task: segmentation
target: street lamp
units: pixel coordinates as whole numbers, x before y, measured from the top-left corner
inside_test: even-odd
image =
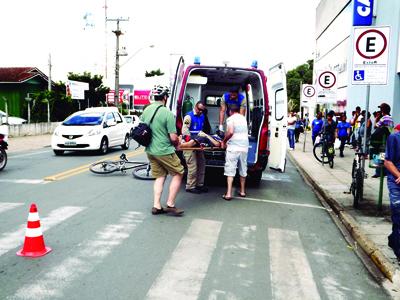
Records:
[[[141,48],[140,48],[132,55],[124,62],[121,65],[120,63],[120,67],[124,66],[126,64],[134,57],[142,50],[146,48],[153,48],[156,46],[152,45],[147,45],[149,46],[145,46]]]

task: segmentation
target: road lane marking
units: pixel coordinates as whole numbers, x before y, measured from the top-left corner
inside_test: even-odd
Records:
[[[24,204],[25,203],[11,203],[3,202],[5,203],[0,202],[0,213],[5,212],[5,211],[13,209]]]
[[[48,182],[46,182],[42,179],[0,179],[0,182],[10,183],[23,184],[45,184]]]
[[[144,220],[144,216],[141,212],[128,211],[122,215],[118,223],[107,225],[97,232],[94,239],[86,242],[78,247],[79,250],[77,254],[67,258],[59,264],[55,266],[41,276],[41,278],[33,283],[22,286],[12,298],[15,299],[33,299],[37,300],[44,299],[51,299],[64,297],[68,299],[68,296],[63,294],[63,290],[74,281],[81,277],[92,272],[96,265],[98,265],[118,246],[122,244],[124,240],[128,238],[132,232]]]
[[[213,253],[215,249],[220,231],[222,226],[222,222],[200,219],[194,219],[186,233],[180,241],[169,260],[167,261],[159,275],[147,293],[146,299],[197,299]]]
[[[41,226],[43,232],[60,223],[80,212],[85,209],[85,207],[65,206],[54,210],[50,212],[48,216],[42,219],[41,220]],[[24,240],[26,227],[26,223],[20,225],[18,229],[12,232],[4,233],[0,235],[0,256],[17,247],[22,244]]]
[[[299,203],[286,202],[273,200],[260,199],[247,197],[243,198],[244,197],[232,197],[235,199],[251,201],[268,203],[277,204],[288,205],[304,207],[319,209],[324,210],[331,211],[331,209],[328,209],[322,206],[312,205],[311,204]]]
[[[296,299],[321,299],[309,264],[306,257],[298,232],[288,230],[269,228],[268,233],[270,256],[270,261],[272,294],[272,298],[277,300]]]
[[[120,156],[120,154],[112,156],[103,158],[103,159],[87,164],[71,169],[65,171],[54,175],[48,176],[43,179],[46,181],[56,181],[68,178],[82,173],[88,171],[90,166],[94,163],[95,163],[108,160],[118,160]],[[127,158],[137,156],[144,153],[144,150],[135,150],[135,151],[127,153],[126,156]]]
[[[48,151],[43,151],[31,153],[16,155],[9,155],[8,158],[11,159],[25,157],[27,157],[40,154],[52,152],[52,150],[46,150]]]

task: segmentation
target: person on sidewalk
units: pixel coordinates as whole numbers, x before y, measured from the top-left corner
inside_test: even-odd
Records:
[[[316,118],[313,120],[312,125],[312,142],[314,146],[316,138],[320,133],[324,122],[322,119],[322,112],[318,112]]]
[[[175,206],[175,200],[181,184],[184,170],[179,158],[175,152],[175,147],[179,144],[174,114],[165,107],[169,94],[169,88],[158,85],[151,90],[151,96],[155,101],[145,109],[141,117],[142,122],[149,124],[154,114],[158,114],[150,125],[152,132],[152,139],[150,144],[145,149],[151,168],[152,176],[156,178],[153,187],[154,192],[153,207],[151,211],[153,215],[168,213],[178,216],[182,215],[184,211]],[[167,207],[163,208],[160,201],[163,190],[164,183],[168,174],[172,175],[167,202]]]
[[[342,114],[340,120],[340,121],[337,125],[337,129],[336,136],[337,134],[339,141],[340,139],[340,148],[339,146],[340,153],[340,157],[344,157],[344,155],[343,153],[345,145],[349,137],[350,131],[351,126],[349,122],[347,122],[345,114]]]
[[[327,141],[328,145],[333,145],[335,141],[336,137],[336,131],[337,125],[335,121],[333,119],[334,114],[335,116],[335,112],[332,110],[327,113],[326,119],[324,122],[322,131]]]
[[[378,107],[380,110],[381,117],[375,124],[375,130],[371,137],[373,141],[374,146],[371,150],[372,154],[378,154],[381,149],[385,149],[384,141],[388,138],[388,134],[392,132],[394,127],[394,123],[392,118],[390,114],[391,108],[389,104],[382,102]],[[386,177],[387,173],[385,168],[375,168],[375,174],[370,177],[375,178],[379,178],[381,175],[381,170]]]
[[[295,125],[295,143],[297,143],[299,142],[299,138],[301,132],[302,134],[304,131],[304,123],[301,119],[299,115],[297,115],[296,118],[297,119]]]
[[[198,194],[209,191],[204,185],[205,169],[205,160],[204,151],[200,150],[184,150],[183,153],[187,166],[188,174],[187,173],[186,192]],[[204,128],[205,122],[205,117],[203,113],[205,109],[205,105],[199,100],[195,105],[192,111],[188,112],[184,118],[183,122],[182,133],[184,135],[190,135],[192,139],[197,136]]]
[[[295,128],[297,119],[296,116],[295,112],[292,111],[289,115],[287,121],[287,134],[289,142],[289,146],[290,150],[294,150],[295,148]]]
[[[389,193],[392,223],[392,233],[388,237],[388,244],[390,248],[392,248],[395,255],[400,261],[400,123],[395,128],[395,132],[389,136],[387,140],[385,158],[384,165],[388,171],[387,182]]]
[[[363,153],[367,153],[372,130],[371,112],[368,112],[368,116],[366,119],[366,112],[364,109],[361,113],[360,125],[358,133],[358,142],[359,148],[357,149],[361,149]],[[364,137],[365,130],[367,130],[366,139],[365,146],[366,144],[366,149],[362,148],[364,147],[364,143],[365,135]]]
[[[249,143],[247,121],[245,117],[239,113],[239,106],[232,106],[231,109],[230,116],[227,120],[227,130],[224,139],[221,144],[222,148],[226,148],[226,154],[224,170],[224,175],[227,176],[227,192],[222,197],[229,202],[232,198],[232,187],[237,167],[238,167],[240,178],[240,189],[239,196],[244,197],[246,196],[245,185],[247,174],[247,159]]]
[[[354,114],[353,117],[350,122],[353,128],[353,133],[351,139],[352,147],[354,150],[357,146],[357,139],[359,135],[358,131],[359,131],[360,124],[361,120],[361,110],[360,106],[357,106]]]

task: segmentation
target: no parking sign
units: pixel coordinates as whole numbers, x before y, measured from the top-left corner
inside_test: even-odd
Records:
[[[358,27],[354,28],[353,66],[352,73],[352,85],[387,85],[388,69],[389,44],[390,30],[389,26],[384,27]]]
[[[337,90],[337,76],[336,72],[328,70],[324,70],[326,71],[319,71],[317,74],[317,103],[334,103],[336,102]]]

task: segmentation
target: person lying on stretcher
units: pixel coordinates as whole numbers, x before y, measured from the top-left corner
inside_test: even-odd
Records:
[[[200,131],[197,135],[197,136],[191,138],[191,136],[189,135],[185,135],[179,136],[179,148],[181,149],[196,148],[213,147],[220,148],[223,138],[216,134],[211,136],[207,134],[202,131]]]

